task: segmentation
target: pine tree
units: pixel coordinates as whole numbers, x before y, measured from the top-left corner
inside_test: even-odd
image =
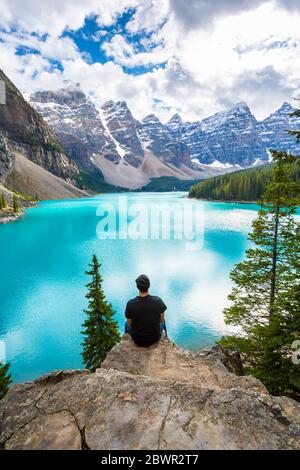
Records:
[[[20,205],[15,195],[13,197],[13,212],[16,213],[20,212]]]
[[[6,200],[3,191],[0,196],[0,209],[5,209],[7,206]]]
[[[260,199],[267,186],[271,181],[274,168],[273,164],[268,164],[261,167],[251,169],[247,169],[203,180],[190,188],[189,196],[202,199],[221,200],[244,201],[256,201]],[[300,167],[298,165],[292,168],[291,177],[292,181],[300,182]]]
[[[90,265],[90,270],[85,273],[92,277],[91,282],[87,284],[88,292],[85,297],[88,299],[88,308],[85,312],[87,317],[83,324],[84,329],[82,333],[85,337],[83,344],[83,349],[82,356],[86,367],[91,370],[94,370],[100,366],[107,354],[116,343],[120,341],[120,336],[117,324],[113,319],[114,312],[111,304],[107,302],[102,287],[102,278],[99,271],[100,264],[95,254]]]
[[[300,269],[300,226],[294,218],[295,207],[300,201],[300,185],[289,178],[293,165],[298,164],[300,160],[285,152],[273,151],[274,170],[273,179],[267,188],[260,202],[261,206],[258,217],[253,223],[253,228],[249,238],[253,245],[246,251],[246,260],[237,264],[231,273],[234,286],[229,298],[232,302],[231,306],[224,311],[226,324],[238,326],[239,330],[235,335],[225,337],[221,341],[223,345],[233,349],[238,348],[249,371],[264,382],[273,394],[285,394],[296,397],[300,394],[300,368],[291,362],[291,345],[295,339],[300,339],[300,306],[299,291]]]
[[[9,369],[10,365],[8,363],[6,364],[1,364],[0,362],[0,401],[5,396],[8,391],[9,387],[9,386],[11,383],[12,382],[10,372],[9,374]]]

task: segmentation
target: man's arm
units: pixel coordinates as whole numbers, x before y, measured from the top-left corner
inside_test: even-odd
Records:
[[[130,309],[129,305],[129,301],[126,306],[125,315],[125,317],[127,321],[128,325],[132,326],[132,321]]]
[[[167,309],[167,307],[164,302],[163,302],[161,298],[159,298],[161,310],[162,313],[160,315],[160,323],[163,323],[165,320],[165,312]]]

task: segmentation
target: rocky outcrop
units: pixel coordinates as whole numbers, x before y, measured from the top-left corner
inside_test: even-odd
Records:
[[[43,117],[53,129],[58,140],[71,158],[77,162],[80,167],[87,171],[93,168],[91,157],[95,154],[100,153],[109,160],[117,162],[120,158],[115,145],[103,126],[99,113],[93,103],[84,93],[81,89],[79,84],[69,85],[64,88],[57,91],[42,91],[31,94],[30,101],[34,107]]]
[[[219,113],[197,122],[184,122],[179,115],[175,114],[167,124],[170,133],[174,139],[183,141],[189,148],[192,160],[205,164],[212,165],[216,168],[225,168],[234,165],[238,165],[243,168],[262,164],[268,161],[268,149],[273,149],[289,151],[297,155],[300,154],[300,145],[296,141],[294,137],[288,134],[287,130],[300,130],[300,119],[289,115],[296,110],[290,104],[285,102],[280,108],[262,121],[256,120],[246,103],[242,102],[235,105],[228,111]]]
[[[174,138],[171,134],[166,126],[162,124],[154,114],[150,114],[143,119],[141,124],[142,124],[138,131],[140,139],[144,147],[149,150],[155,155],[159,157],[164,161],[171,164],[179,168],[184,164],[191,167],[191,162],[190,153],[187,145],[181,141]]]
[[[7,141],[0,131],[0,182],[4,180],[6,176],[11,169],[13,165],[13,161],[11,153],[8,148]]]
[[[119,147],[120,156],[126,161],[133,166],[137,167],[142,163],[144,154],[142,146],[137,134],[137,130],[141,124],[135,119],[134,119],[125,101],[121,101],[115,102],[110,100],[101,107],[102,117],[108,131]]]
[[[113,348],[100,368],[94,374],[87,371],[71,371],[54,373],[27,384],[13,386],[6,397],[0,403],[1,428],[0,441],[3,449],[164,449],[300,449],[300,405],[292,400],[284,397],[271,397],[261,382],[251,377],[234,375],[233,371],[237,366],[240,372],[238,357],[232,358],[219,347],[194,353],[182,350],[165,339],[149,348],[140,348],[134,345],[131,339],[126,335],[118,346]]]
[[[291,130],[300,130],[300,118],[291,115],[295,109],[289,103],[285,102],[280,108],[258,124],[258,130],[261,138],[264,144],[268,149],[272,148],[278,150],[284,150],[289,151],[296,155],[300,155],[300,145],[296,141],[295,137],[291,135],[286,131]]]
[[[246,103],[238,103],[228,111],[224,112],[218,113],[201,121],[191,123],[183,122],[177,114],[169,121],[168,126],[173,136],[179,136],[186,144],[189,148],[193,160],[197,160],[202,164],[238,165],[241,167],[247,167],[251,166],[258,161],[263,162],[268,160],[266,149],[262,141],[257,128],[258,124]]]
[[[41,199],[48,198],[48,194],[55,199],[63,197],[82,197],[88,195],[77,188],[82,185],[82,178],[81,173],[75,161],[66,156],[62,147],[58,142],[49,126],[44,120],[24,98],[20,92],[0,69],[0,79],[5,85],[6,102],[0,105],[0,182],[19,192],[26,194],[33,199],[36,195]],[[26,159],[29,174],[19,173],[20,167],[20,159]],[[43,174],[43,181],[38,180],[39,174]]]
[[[1,105],[0,120],[0,129],[2,136],[5,140],[11,154],[18,152],[25,156],[25,157],[59,177],[71,183],[76,184],[78,180],[79,171],[75,163],[66,156],[63,149],[58,143],[51,129],[43,119],[23,97],[19,91],[0,69],[0,79],[5,83],[6,93],[6,103]]]

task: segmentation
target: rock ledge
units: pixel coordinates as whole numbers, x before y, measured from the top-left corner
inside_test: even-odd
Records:
[[[231,358],[219,347],[194,353],[184,351],[165,339],[150,348],[138,348],[126,334],[120,344],[114,347],[100,368],[94,374],[87,371],[59,371],[43,377],[33,382],[13,386],[5,398],[0,403],[0,445],[2,449],[145,449],[201,450],[208,449],[300,449],[300,404],[285,397],[271,397],[261,382],[252,377],[238,376],[231,371],[237,367],[237,361]]]

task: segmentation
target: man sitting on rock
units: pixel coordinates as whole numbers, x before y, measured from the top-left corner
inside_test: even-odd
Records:
[[[127,320],[125,326],[125,333],[129,333],[136,345],[147,347],[159,341],[163,330],[166,330],[164,314],[167,308],[163,301],[159,297],[150,295],[149,291],[150,281],[146,275],[140,275],[136,280],[136,284],[139,291],[139,295],[133,299],[129,300],[126,307],[125,316]]]

